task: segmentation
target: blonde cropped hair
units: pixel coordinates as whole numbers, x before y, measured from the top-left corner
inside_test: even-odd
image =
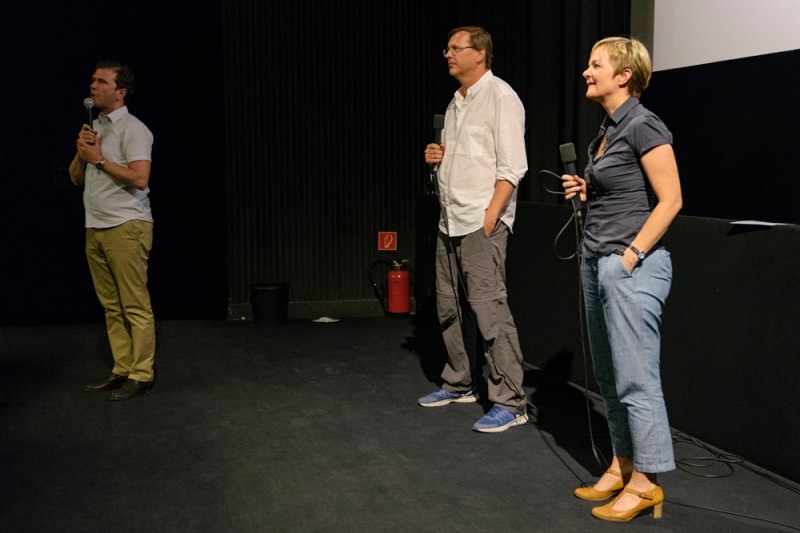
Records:
[[[605,48],[614,69],[614,75],[621,74],[625,68],[629,68],[632,73],[631,81],[628,86],[628,91],[631,96],[639,97],[648,86],[652,75],[652,65],[649,53],[644,44],[634,38],[616,37],[609,37],[599,41],[592,47],[592,55],[599,48]]]

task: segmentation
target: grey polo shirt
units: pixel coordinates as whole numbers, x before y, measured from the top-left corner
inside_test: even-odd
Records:
[[[660,119],[644,107],[636,97],[630,97],[611,115],[604,119],[597,138],[589,145],[589,162],[584,173],[587,184],[588,201],[582,257],[596,257],[608,255],[616,249],[625,248],[631,243],[649,216],[657,200],[650,184],[640,164],[640,159],[648,150],[664,144],[672,144],[672,135]],[[595,161],[595,155],[605,134],[606,146],[602,156]]]
[[[88,164],[85,173],[85,184],[83,197],[85,210],[85,224],[87,228],[105,228],[114,227],[130,220],[138,219],[153,222],[148,195],[149,188],[142,191],[118,181],[105,172],[96,169],[94,165]],[[127,167],[129,162],[141,160],[151,161],[151,155],[153,136],[149,129],[139,120],[128,112],[127,107],[122,107],[107,115],[98,117],[93,124],[93,128],[98,134],[103,156],[108,161]]]

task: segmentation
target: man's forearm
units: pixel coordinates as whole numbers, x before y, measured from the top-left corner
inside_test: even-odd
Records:
[[[74,185],[79,186],[84,184],[85,178],[85,172],[86,162],[81,159],[77,153],[76,154],[69,167],[70,178]]]

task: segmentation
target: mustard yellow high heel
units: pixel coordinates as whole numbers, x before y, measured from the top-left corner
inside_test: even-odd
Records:
[[[585,500],[594,501],[604,501],[623,489],[623,478],[621,472],[609,469],[606,472],[619,478],[618,482],[613,485],[610,489],[603,491],[596,490],[594,487],[582,487],[575,489],[574,494],[577,497]]]
[[[619,522],[629,521],[643,511],[652,508],[653,519],[661,518],[662,514],[664,495],[660,486],[656,486],[648,492],[640,492],[627,487],[611,502],[605,505],[592,509],[593,516],[603,520]],[[638,496],[641,500],[638,505],[631,509],[623,511],[613,509],[614,503],[622,497],[624,493],[630,493]]]

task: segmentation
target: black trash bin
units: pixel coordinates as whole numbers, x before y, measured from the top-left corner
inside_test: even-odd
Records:
[[[251,302],[253,323],[259,325],[272,325],[285,324],[288,320],[289,283],[259,283],[251,285]]]

